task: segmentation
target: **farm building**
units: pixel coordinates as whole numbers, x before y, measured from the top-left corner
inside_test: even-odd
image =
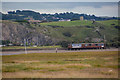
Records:
[[[60,19],[62,20],[58,20],[61,21],[72,21],[69,19]]]
[[[82,15],[80,18],[81,21],[85,19],[84,18]]]

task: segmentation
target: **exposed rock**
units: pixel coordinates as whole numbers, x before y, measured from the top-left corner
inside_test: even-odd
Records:
[[[48,35],[46,38],[46,35],[36,31],[36,29],[26,27],[25,25],[22,25],[18,23],[9,21],[3,21],[2,28],[2,32],[3,38],[1,39],[6,40],[8,40],[15,43],[20,44],[24,44],[24,40],[25,38],[27,42],[30,46],[31,43],[35,45],[48,45],[53,44],[55,40],[51,39]]]
[[[92,38],[92,41],[95,42],[100,42],[104,40],[101,38]]]

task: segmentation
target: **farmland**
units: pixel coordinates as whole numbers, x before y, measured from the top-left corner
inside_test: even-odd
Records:
[[[53,22],[41,23],[39,24],[46,27],[43,28],[45,28],[49,31],[47,32],[46,30],[45,34],[50,36],[54,38],[65,40],[72,41],[83,41],[87,38],[93,38],[91,39],[98,38],[102,39],[104,36],[105,35],[107,40],[110,41],[108,40],[112,40],[116,37],[119,37],[117,36],[118,32],[118,29],[114,27],[117,26],[118,26],[118,20],[112,20],[100,21],[96,21],[93,25],[92,21],[88,20],[82,20],[84,21],[77,20],[75,21],[69,21]],[[69,34],[70,34],[70,36],[64,35],[64,33]],[[99,34],[95,31],[98,30],[99,30]],[[58,27],[55,27],[56,26]]]
[[[79,26],[92,25],[92,21],[88,21],[90,20],[86,21],[85,20],[83,21],[77,20],[75,21],[66,21],[54,22],[42,23],[41,25],[45,26],[46,25],[61,26],[68,27],[74,26],[72,27],[76,26]]]
[[[47,25],[60,26],[68,27],[75,26],[85,26],[89,25],[90,26],[94,26],[94,24],[92,24],[92,21],[88,20],[79,21],[81,20],[75,20],[77,21],[65,21],[53,22],[41,23],[41,25],[46,26]],[[111,26],[111,24],[119,25],[118,24],[118,20],[106,20],[102,21],[95,21],[98,22],[104,25],[108,25]]]
[[[111,20],[99,21],[95,21],[93,24],[93,21],[87,20],[79,21],[81,20],[78,20],[74,21],[64,21],[54,22],[36,23],[31,23],[19,22],[3,21],[3,38],[6,40],[8,40],[15,44],[17,43],[20,44],[24,44],[23,38],[27,37],[28,40],[29,38],[29,46],[35,45],[39,43],[38,47],[39,46],[49,46],[58,44],[63,41],[70,42],[78,43],[83,42],[103,42],[104,36],[108,44],[112,45],[112,44],[116,45],[120,42],[118,41],[117,41],[119,37],[118,34],[119,31],[118,20]],[[16,36],[11,36],[14,35]]]
[[[57,53],[39,53],[25,54],[13,55],[9,55],[3,56],[3,69],[2,67],[3,74],[3,78],[117,78],[118,76],[118,51],[104,51],[100,52],[100,51],[91,52],[87,51],[89,52],[75,52]]]
[[[31,49],[31,48],[35,49],[54,48],[53,52],[50,52],[50,50],[45,50],[33,51],[29,51],[27,52],[31,54],[24,54],[23,50],[22,53],[18,52],[5,52],[4,51],[5,55],[2,55],[3,63],[2,67],[3,75],[2,73],[3,78],[117,78],[118,76],[118,51],[88,51],[82,52],[78,51],[63,51],[56,53],[55,52],[55,48],[63,48],[60,46],[51,46],[51,45],[55,45],[57,42],[62,41],[68,41],[76,43],[85,42],[86,38],[87,40],[91,40],[92,41],[86,41],[87,42],[94,42],[92,39],[96,38],[103,39],[105,34],[107,42],[111,41],[116,43],[115,38],[118,38],[118,29],[119,31],[118,21],[116,20],[96,21],[93,25],[93,21],[87,20],[82,21],[79,20],[75,21],[54,22],[40,23],[27,23],[13,22],[7,21],[9,22],[4,21],[3,25],[3,35],[4,39],[9,40],[14,43],[19,43],[23,44],[23,37],[27,37],[31,42],[28,43],[32,44],[27,46],[27,49]],[[18,46],[12,46],[8,47],[3,47],[3,49],[24,49],[24,47]],[[35,43],[39,43],[38,47],[32,47]],[[32,41],[33,39],[34,43],[33,45]],[[15,35],[16,36],[12,36],[11,34]],[[17,54],[18,55],[14,55],[13,53]],[[50,46],[48,43],[51,43]],[[46,53],[42,53],[42,51],[44,52]],[[10,55],[6,54],[10,53]]]
[[[42,49],[49,48],[47,49],[52,48],[61,48],[61,46],[34,46],[36,47],[32,46],[27,46],[27,49]],[[5,48],[6,50],[9,49],[25,49],[25,46],[6,46],[4,47],[0,47],[4,50]]]

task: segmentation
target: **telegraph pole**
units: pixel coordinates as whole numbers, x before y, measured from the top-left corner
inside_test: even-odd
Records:
[[[39,44],[39,39],[37,35],[37,47]]]
[[[106,49],[106,44],[105,35],[104,36],[104,46]]]
[[[27,54],[26,42],[26,39],[24,39],[24,43],[25,49],[25,54]]]

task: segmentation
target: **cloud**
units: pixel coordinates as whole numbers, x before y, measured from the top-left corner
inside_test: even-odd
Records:
[[[10,2],[11,3],[7,2],[5,3],[4,1],[3,6],[3,12],[6,12],[12,10],[18,10],[16,9],[23,10],[31,10],[42,13],[53,13],[51,14],[56,13],[69,12],[82,13],[89,14],[93,14],[99,16],[118,16],[118,7],[117,3],[112,2],[108,3],[110,2],[104,2],[100,3],[96,2],[82,2],[78,3],[74,2],[75,3],[71,2],[49,2],[45,3],[39,2],[38,3],[34,2],[16,2],[18,3],[12,2],[14,3]]]
[[[4,2],[119,2],[119,0],[1,0]]]
[[[78,7],[80,6],[70,9],[60,8],[57,8],[53,9],[55,8],[51,9],[37,9],[33,11],[37,11],[41,13],[53,13],[51,14],[58,12],[58,13],[67,12],[71,12],[80,13],[91,14],[92,15],[93,14],[97,16],[118,16],[118,10],[117,6],[102,6],[102,7],[98,9],[99,8],[90,7],[86,7],[82,6]]]

